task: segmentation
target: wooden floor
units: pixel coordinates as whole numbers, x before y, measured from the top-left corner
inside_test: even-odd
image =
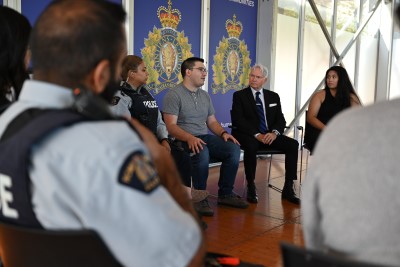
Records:
[[[298,245],[303,246],[303,242],[300,211],[299,206],[281,200],[281,194],[267,186],[267,177],[270,159],[258,159],[256,179],[256,184],[259,197],[259,204],[250,204],[249,208],[243,210],[227,207],[222,207],[218,206],[216,197],[218,188],[217,184],[219,175],[219,167],[211,167],[208,184],[208,190],[213,196],[209,196],[209,201],[215,212],[214,217],[203,217],[208,226],[206,233],[208,247],[208,251],[223,253],[236,256],[245,261],[262,264],[268,267],[281,267],[282,263],[279,245],[282,241]],[[284,156],[274,154],[273,158],[271,172],[271,184],[275,185],[282,188],[284,181]],[[235,183],[235,192],[241,196],[244,191],[244,172],[243,163],[240,164]],[[303,173],[304,175],[306,166],[303,161]],[[301,191],[297,181],[297,192]]]

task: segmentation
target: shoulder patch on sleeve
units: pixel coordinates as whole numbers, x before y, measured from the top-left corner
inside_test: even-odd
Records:
[[[119,174],[118,178],[118,182],[123,185],[127,186],[145,193],[150,193],[160,185],[160,180],[158,174],[148,156],[145,155],[141,152],[134,152],[128,156],[121,168]]]
[[[111,105],[117,105],[121,98],[119,96],[115,96],[112,98]]]

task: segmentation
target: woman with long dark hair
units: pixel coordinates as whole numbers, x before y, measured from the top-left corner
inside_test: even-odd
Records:
[[[21,90],[24,81],[30,77],[27,71],[30,59],[30,52],[28,46],[31,29],[31,26],[28,19],[13,9],[1,5],[0,10],[0,113],[12,102],[16,100]]]
[[[325,89],[317,92],[312,96],[308,109],[307,116],[307,123],[304,141],[308,148],[312,153],[316,142],[321,132],[329,121],[337,114],[347,108],[362,105],[354,89],[347,72],[342,66],[333,66],[326,71],[325,80]]]

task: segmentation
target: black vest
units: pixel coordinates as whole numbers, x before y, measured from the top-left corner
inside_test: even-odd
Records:
[[[144,87],[140,88],[140,93],[130,87],[130,84],[124,83],[121,87],[121,91],[132,99],[132,105],[130,109],[131,116],[139,121],[157,136],[157,129],[158,109],[158,105],[153,97]]]
[[[2,205],[0,207],[0,220],[13,224],[35,228],[43,228],[39,222],[33,210],[31,191],[31,184],[28,171],[30,154],[30,150],[33,144],[39,141],[49,133],[57,128],[74,124],[81,121],[88,120],[88,118],[72,110],[50,110],[30,109],[22,113],[13,120],[3,135],[0,141],[0,197]]]

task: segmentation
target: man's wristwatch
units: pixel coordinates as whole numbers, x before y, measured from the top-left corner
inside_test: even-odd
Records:
[[[275,136],[279,136],[280,135],[279,131],[278,131],[274,129],[274,130],[271,131],[277,135]]]

